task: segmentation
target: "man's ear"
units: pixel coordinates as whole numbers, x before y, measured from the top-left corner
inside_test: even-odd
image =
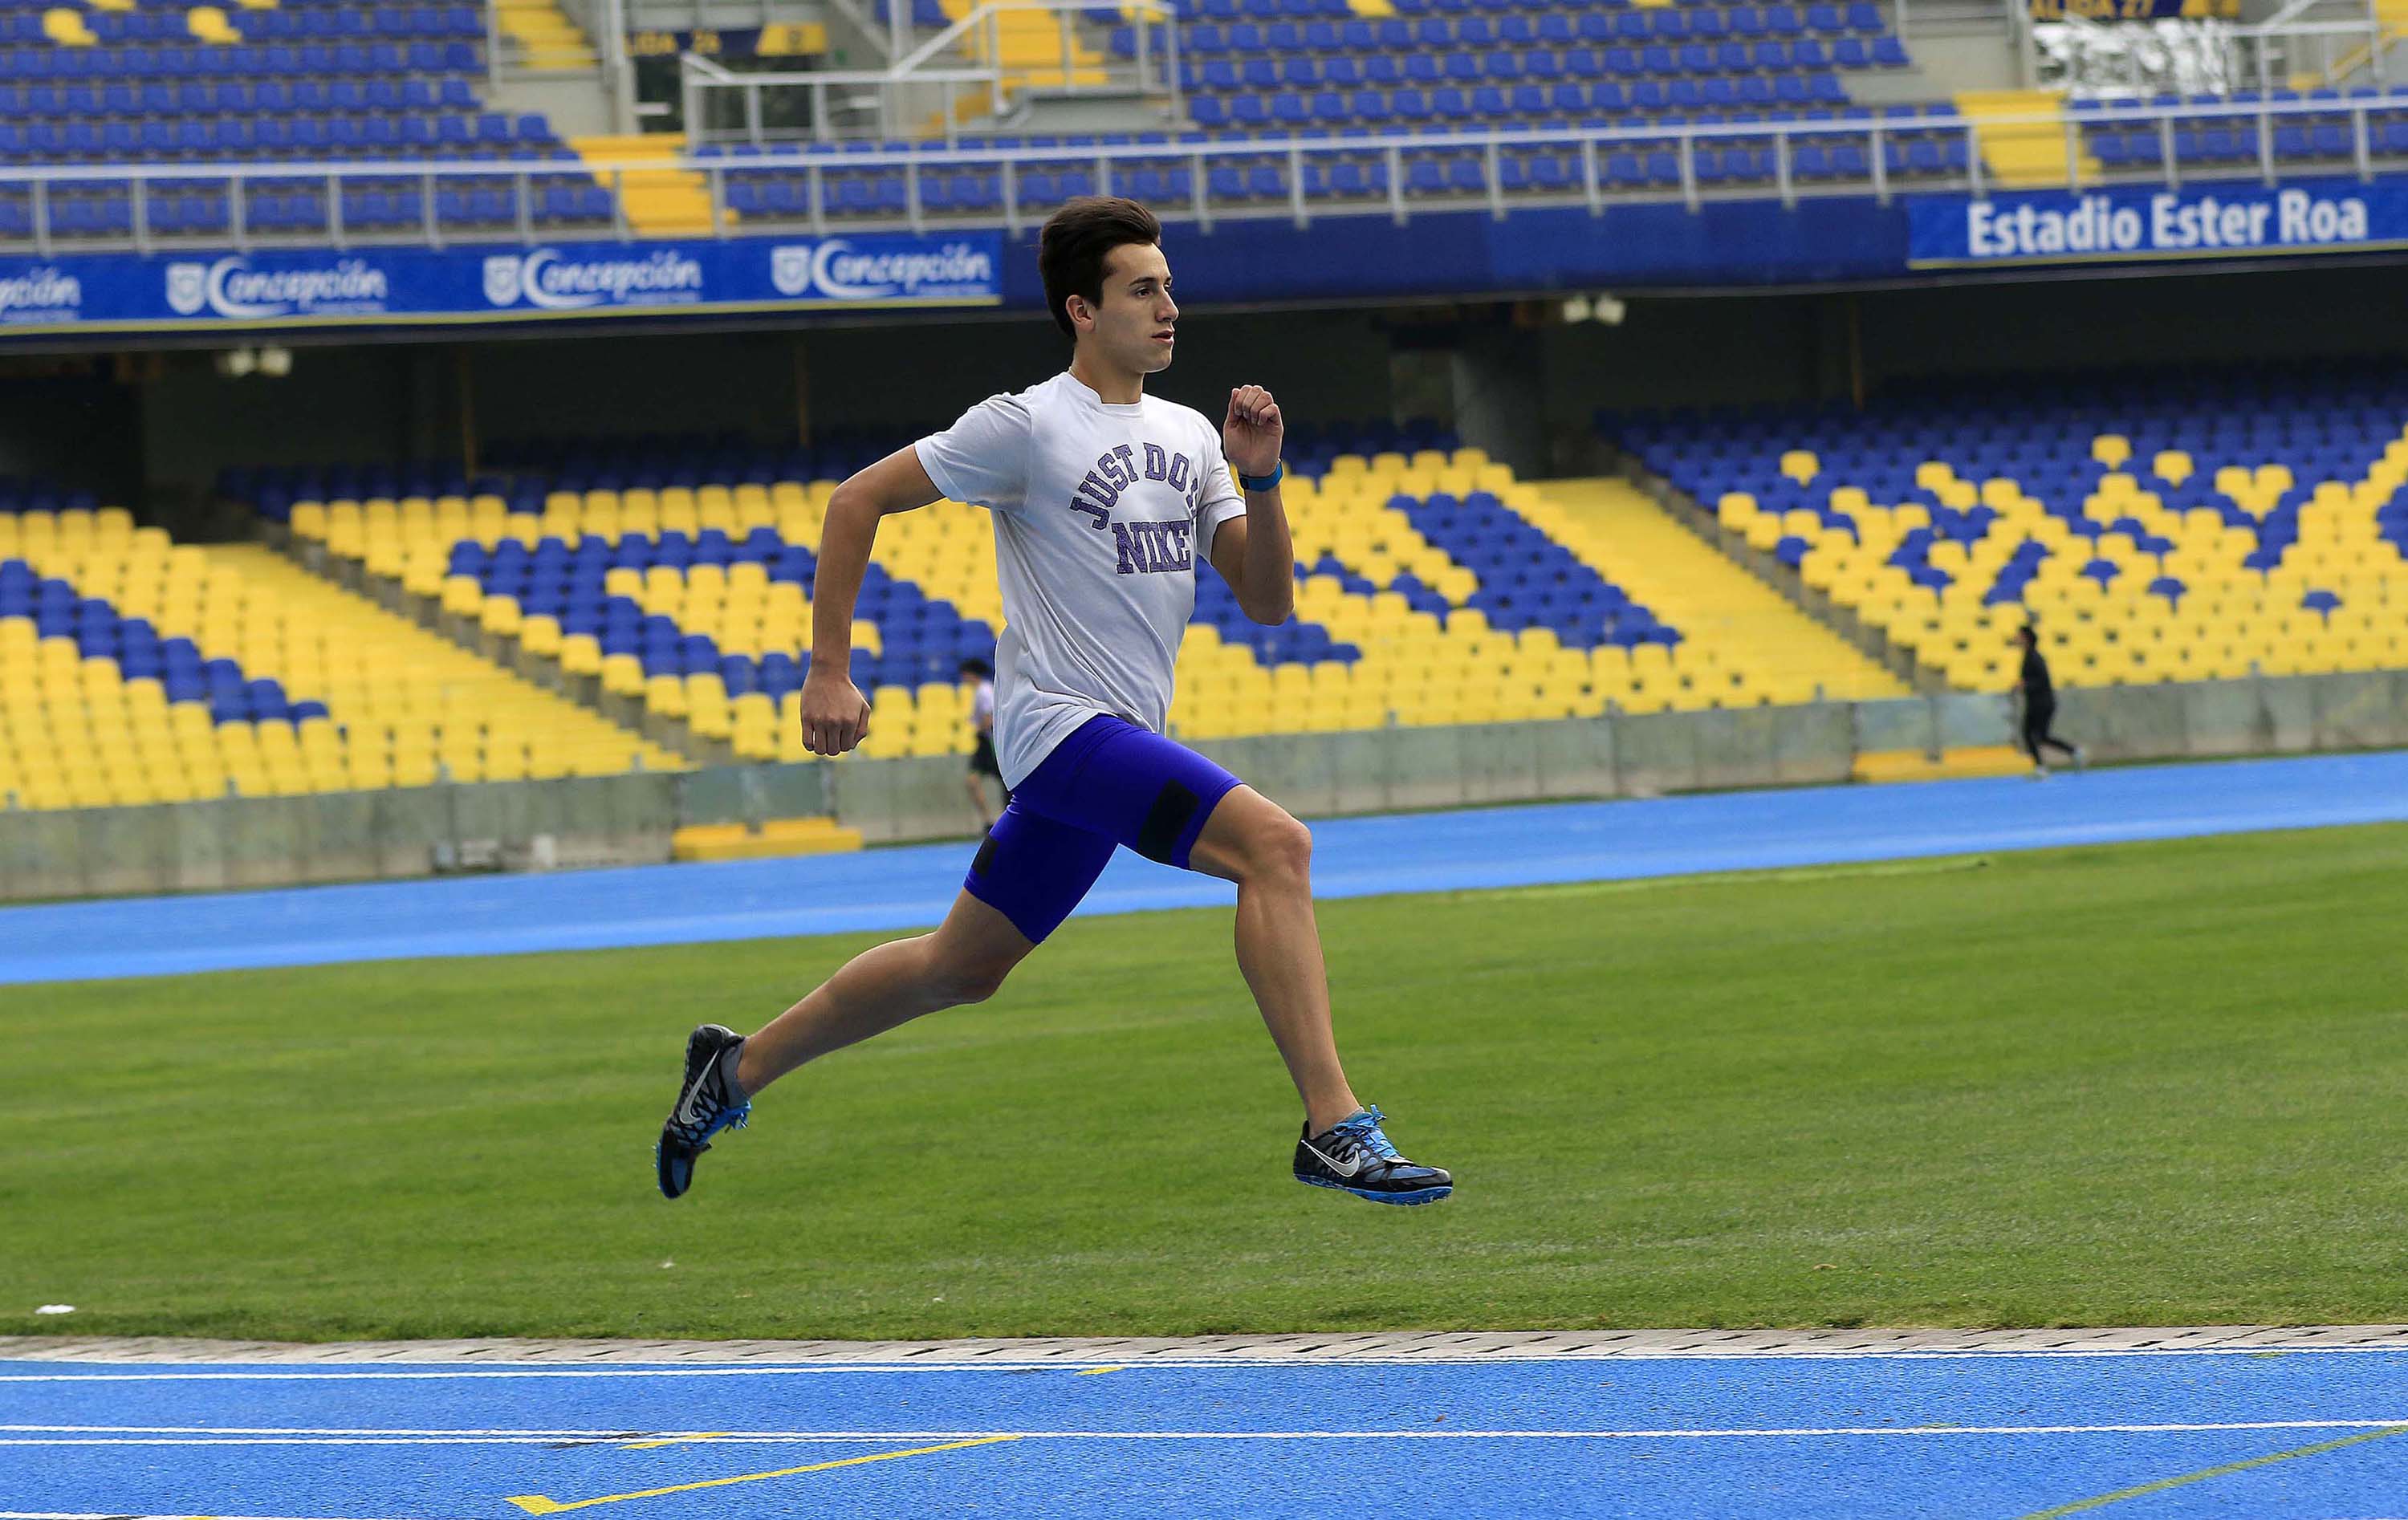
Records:
[[[1066,300],[1066,308],[1074,327],[1079,326],[1082,320],[1091,324],[1094,320],[1093,308],[1082,295],[1073,294]]]

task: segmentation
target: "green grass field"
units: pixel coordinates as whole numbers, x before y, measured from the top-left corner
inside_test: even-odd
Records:
[[[1427,1327],[2367,1322],[2408,1320],[2408,981],[2401,976],[2404,827],[2364,827],[1812,873],[1346,901],[1322,911],[1349,1070],[1409,1154],[1455,1169],[1459,1193],[1436,1208],[1383,1210],[1287,1180],[1297,1108],[1232,963],[1226,911],[1073,921],[992,1004],[939,1016],[798,1073],[705,1161],[695,1194],[672,1206],[653,1192],[650,1149],[693,1023],[756,1025],[866,942],[862,937],[218,975],[0,992],[0,1118],[13,1144],[0,1189],[0,1333],[168,1333],[297,1339],[503,1334],[887,1337]]]

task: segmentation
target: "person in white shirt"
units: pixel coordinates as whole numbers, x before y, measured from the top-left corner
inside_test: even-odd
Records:
[[[867,950],[749,1039],[710,1024],[689,1036],[684,1078],[656,1154],[661,1190],[680,1197],[711,1135],[747,1120],[752,1097],[795,1067],[926,1013],[984,999],[1075,908],[1118,847],[1237,883],[1237,960],[1306,1109],[1292,1170],[1297,1181],[1386,1203],[1419,1204],[1449,1196],[1451,1174],[1405,1160],[1384,1135],[1381,1111],[1358,1104],[1339,1062],[1310,882],[1311,835],[1303,824],[1211,761],[1166,737],[1174,660],[1194,608],[1197,566],[1208,561],[1256,623],[1278,624],[1293,614],[1294,551],[1280,489],[1283,415],[1263,387],[1236,387],[1218,429],[1200,412],[1145,394],[1144,379],[1171,364],[1179,313],[1155,218],[1129,200],[1093,196],[1068,202],[1041,229],[1039,265],[1053,318],[1074,344],[1069,368],[1028,390],[982,401],[952,425],[847,479],[828,500],[813,595],[813,654],[799,703],[805,738],[814,753],[841,756],[867,735],[871,707],[848,678],[852,613],[880,519],[949,497],[991,510],[1006,622],[996,652],[996,745],[1010,801],[978,849],[960,895],[936,931]]]
[[[965,782],[982,827],[991,828],[998,819],[988,804],[985,781],[991,777],[1001,787],[1006,806],[1011,799],[1011,787],[1004,783],[995,739],[996,694],[991,669],[982,659],[963,659],[958,671],[962,678],[973,685],[971,714],[973,743]]]

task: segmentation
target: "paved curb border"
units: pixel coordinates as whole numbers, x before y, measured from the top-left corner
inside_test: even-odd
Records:
[[[1850,1357],[1978,1354],[2193,1353],[2251,1351],[2408,1350],[2408,1326],[2005,1329],[1647,1330],[1238,1335],[1193,1337],[975,1339],[945,1341],[686,1341],[500,1339],[303,1343],[163,1338],[0,1337],[0,1360],[155,1364],[646,1364],[912,1363],[928,1365],[1195,1363],[1474,1362],[1486,1360],[1810,1356]]]

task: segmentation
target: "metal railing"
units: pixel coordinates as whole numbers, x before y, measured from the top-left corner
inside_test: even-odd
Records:
[[[833,141],[867,125],[882,141],[908,135],[897,127],[940,112],[945,141],[957,141],[963,97],[983,94],[988,116],[1000,120],[1008,108],[1010,80],[1033,68],[1058,68],[1058,81],[1039,91],[1048,95],[1140,94],[1157,102],[1167,120],[1182,112],[1176,13],[1167,0],[986,0],[975,9],[912,47],[900,38],[888,67],[870,70],[735,71],[694,54],[682,58],[681,86],[688,142]],[[1044,65],[1009,66],[1003,63],[1005,17],[1033,14],[1053,17],[1058,50]],[[1123,61],[1106,54],[1082,63],[1080,18],[1090,13],[1115,24],[1133,23],[1135,59]],[[890,0],[890,12],[899,16],[910,0]]]
[[[1885,205],[1906,191],[1988,195],[1994,187],[1970,118],[1893,119],[1867,117],[1705,125],[1454,130],[1369,136],[993,148],[970,144],[839,152],[798,147],[691,155],[674,164],[702,175],[710,197],[709,234],[998,226],[1016,232],[1052,209],[1065,175],[1083,175],[1093,192],[1144,194],[1163,218],[1210,228],[1216,221],[1284,218],[1302,227],[1317,218],[1483,209],[1500,219],[1515,207],[1682,204],[1695,210],[1710,200],[1872,196]],[[602,226],[558,223],[545,214],[546,180],[616,185],[622,173],[662,169],[662,163],[425,163],[15,167],[0,170],[0,251],[38,253],[119,250],[523,243],[591,235]],[[2054,116],[1983,119],[1983,126],[2047,123],[2064,132],[2067,185],[2163,184],[2238,179],[2277,183],[2284,170],[2373,178],[2378,162],[2408,170],[2408,155],[2378,154],[2374,116],[2408,110],[2405,93],[2338,100],[2140,107]],[[2154,161],[2098,173],[2086,168],[2084,132],[2093,125],[2150,132],[2157,150]],[[227,196],[223,227],[175,234],[155,225],[152,198],[213,191]],[[2186,164],[2178,137],[2191,127],[2243,128],[2255,148],[2247,164]],[[2281,128],[2300,123],[2346,126],[2346,161],[2287,162],[2276,148]],[[326,225],[298,232],[264,225],[251,208],[260,195],[311,194]],[[792,210],[772,214],[733,206],[730,192],[743,175],[801,180]],[[105,232],[61,225],[67,200],[113,192],[130,217]],[[982,170],[998,176],[999,206],[954,210],[931,187]],[[1917,172],[1888,151],[1906,138],[1962,146],[1962,163]],[[470,226],[446,211],[446,192],[506,192],[505,212]],[[1735,148],[1767,156],[1748,183],[1716,182],[1702,156]],[[839,186],[892,173],[902,205],[855,208]],[[1280,189],[1268,195],[1215,187],[1213,169],[1272,170]],[[1511,172],[1534,151],[1571,157],[1576,168],[1557,183]],[[383,196],[378,226],[346,211],[351,195]],[[1440,160],[1461,171],[1417,183],[1409,169]],[[614,195],[607,230],[629,236],[624,210]],[[1644,184],[1617,172],[1626,157],[1643,170]],[[1031,191],[1038,174],[1055,181]]]
[[[680,58],[682,117],[689,144],[741,142],[760,145],[781,141],[832,142],[849,134],[843,129],[866,121],[882,142],[909,135],[927,113],[914,110],[908,91],[935,93],[948,146],[959,141],[959,104],[965,95],[986,94],[991,113],[1001,114],[1004,71],[996,66],[918,69],[906,76],[891,70],[734,71],[690,52]],[[713,103],[732,101],[736,108],[732,124]],[[800,110],[771,111],[772,98],[782,107],[800,101]],[[845,99],[845,93],[858,91],[861,99]]]

